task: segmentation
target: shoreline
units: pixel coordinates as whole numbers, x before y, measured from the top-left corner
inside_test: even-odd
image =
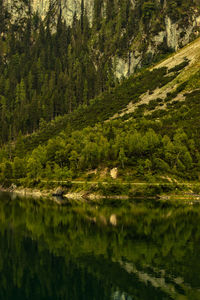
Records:
[[[24,196],[42,197],[50,197],[51,195],[51,190],[48,191],[46,190],[43,191],[38,189],[24,188],[23,187],[14,189],[8,188],[0,187],[0,191],[3,192],[13,193],[18,194]]]
[[[5,192],[17,194],[21,196],[27,197],[31,197],[40,198],[42,197],[51,199],[57,202],[57,199],[60,198],[60,200],[64,202],[68,199],[71,200],[92,201],[104,199],[128,200],[131,199],[153,199],[163,201],[173,201],[175,202],[180,201],[184,201],[189,204],[200,203],[200,194],[188,193],[188,192],[177,194],[173,193],[157,195],[148,196],[144,196],[120,195],[105,195],[90,193],[86,191],[77,192],[73,191],[72,192],[68,191],[63,192],[62,195],[56,195],[54,190],[48,189],[50,190],[43,190],[35,188],[28,188],[20,187],[12,188],[14,187],[6,188],[0,186],[0,191]]]
[[[53,195],[55,191],[56,190],[42,190],[31,188],[22,188],[24,187],[13,189],[0,187],[0,191],[3,192],[14,193],[23,196],[30,196],[39,198],[41,197],[52,198],[56,199],[58,197],[62,198],[63,200],[67,200],[67,199],[71,200],[75,200],[79,199],[84,200],[91,200],[110,199],[116,199],[127,200],[131,198],[127,195],[109,195],[107,196],[99,194],[88,193],[87,191],[77,192],[67,192],[62,194],[64,195]]]

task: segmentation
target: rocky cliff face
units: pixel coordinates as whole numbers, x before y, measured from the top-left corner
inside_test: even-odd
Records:
[[[197,0],[191,0],[191,5],[183,3],[177,6],[170,6],[171,1],[163,0],[150,1],[147,3],[142,0],[138,1],[134,0],[130,0],[129,5],[132,12],[132,16],[136,21],[130,26],[135,27],[133,31],[132,36],[128,36],[128,25],[125,25],[121,31],[121,36],[129,40],[127,49],[118,54],[118,49],[111,54],[111,57],[115,66],[115,73],[117,77],[126,76],[134,72],[135,69],[150,63],[161,53],[165,53],[171,50],[177,50],[187,44],[200,34],[200,9]],[[81,0],[56,0],[57,8],[61,7],[63,15],[69,26],[72,22],[75,11],[78,18],[81,14]],[[114,19],[106,23],[102,20],[106,17],[102,13],[100,30],[94,34],[98,37],[103,32],[109,32],[112,25],[116,27],[120,20],[120,16],[122,9],[123,3],[128,3],[128,0],[121,1],[115,0],[113,3]],[[43,18],[49,9],[50,0],[31,0],[34,11],[38,11]],[[84,8],[87,13],[89,21],[92,27],[94,7],[95,0],[84,0]],[[98,1],[105,12],[107,0]],[[98,44],[93,52],[98,54],[100,53]],[[5,0],[10,6],[13,2],[17,3],[17,1],[11,0]],[[113,38],[115,32],[109,36],[104,36],[105,39]]]
[[[132,48],[125,58],[115,57],[116,65],[116,73],[117,77],[126,76],[134,72],[134,70],[151,61],[155,55],[157,55],[163,47],[176,51],[186,45],[200,35],[200,14],[197,10],[187,16],[185,23],[182,23],[182,20],[173,21],[168,15],[165,16],[163,24],[164,26],[163,30],[159,31],[155,34],[151,33],[149,35],[144,32],[140,42],[140,46],[142,43],[146,47],[141,51],[137,44],[132,43]]]
[[[64,16],[68,24],[71,24],[75,11],[78,17],[80,17],[81,11],[81,0],[60,0],[60,4],[63,12],[63,16]],[[32,0],[32,5],[34,10],[40,12],[41,15],[44,16],[48,10],[50,1],[48,0]],[[89,20],[92,20],[93,6],[94,1],[92,0],[86,0],[85,2],[84,0],[85,11],[86,9]]]
[[[70,25],[72,22],[75,11],[77,15],[77,17],[80,17],[81,11],[81,0],[52,0],[54,1],[48,0],[30,0],[34,11],[38,11],[42,17],[45,17],[50,5],[50,3],[54,3],[58,6],[57,7],[61,6],[63,14],[64,17],[68,24]],[[92,20],[93,8],[94,0],[85,0],[84,3],[84,8],[87,12],[88,17],[90,21]],[[10,9],[12,5],[13,5],[13,3],[17,4],[17,1],[13,0],[4,0],[5,4],[9,6]]]
[[[158,0],[156,5],[160,7],[160,15],[152,17],[149,21],[149,26],[145,27],[142,23],[142,18],[139,20],[140,40],[138,41],[139,36],[137,31],[131,39],[129,50],[120,57],[113,53],[113,62],[115,63],[116,69],[115,73],[117,77],[126,76],[134,72],[135,69],[151,62],[155,56],[162,52],[163,48],[174,50],[177,50],[187,44],[200,34],[200,11],[196,8],[195,4],[189,11],[185,11],[183,16],[175,16],[169,12],[169,5],[167,1]],[[71,24],[75,11],[78,17],[79,17],[81,13],[81,0],[60,0],[63,14],[68,24]],[[33,10],[38,10],[43,17],[48,10],[49,0],[32,0]],[[84,0],[84,7],[87,13],[90,23],[92,24],[94,5],[94,0]],[[143,1],[130,0],[130,4],[136,16],[140,14],[142,5],[144,6]],[[116,11],[121,11],[120,3],[122,2],[115,1],[115,7],[112,9]],[[159,20],[157,28],[152,28],[156,18]],[[107,3],[103,0],[102,3]]]

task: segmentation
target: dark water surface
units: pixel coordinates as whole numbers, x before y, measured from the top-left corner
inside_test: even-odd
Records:
[[[73,300],[83,299],[88,300],[120,299],[159,300],[175,299],[180,300],[200,300],[200,207],[160,207],[147,208],[144,204],[132,205],[121,208],[90,206],[85,204],[81,206],[60,206],[51,201],[46,201],[22,198],[10,194],[0,193],[0,300],[10,299],[17,300],[45,299],[52,300],[62,299]]]

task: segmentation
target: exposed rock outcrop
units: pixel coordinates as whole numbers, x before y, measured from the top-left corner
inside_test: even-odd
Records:
[[[110,175],[113,179],[117,179],[118,175],[118,168],[114,168],[110,170]]]
[[[68,24],[71,24],[75,11],[79,19],[81,12],[81,0],[60,0],[60,4],[63,12],[63,14]],[[49,1],[47,0],[32,0],[32,4],[35,11],[36,10],[40,12],[42,16],[45,16],[49,6]],[[92,18],[93,8],[94,1],[92,0],[88,0],[84,2],[85,8],[85,9],[87,12],[88,17],[91,22]]]
[[[40,15],[44,18],[49,9],[50,5],[50,3],[55,3],[58,11],[61,7],[63,15],[68,25],[72,23],[74,14],[76,13],[76,14],[79,19],[81,12],[81,0],[58,0],[54,1],[48,0],[30,0],[34,11],[38,11]],[[85,8],[84,6],[85,11],[87,11],[87,15],[91,23],[92,20],[93,10],[94,1],[92,0],[85,0],[84,3]],[[17,4],[17,1],[11,0],[5,0],[5,4],[9,6],[10,10],[13,4],[13,3]]]
[[[188,16],[187,20],[184,24],[180,24],[180,20],[173,22],[170,17],[166,15],[165,20],[165,30],[160,31],[155,35],[144,35],[142,42],[149,45],[142,51],[138,50],[138,47],[133,46],[134,49],[128,53],[126,57],[122,58],[116,57],[112,58],[116,66],[116,76],[119,78],[123,76],[126,77],[133,73],[137,68],[141,68],[143,64],[149,61],[150,62],[155,55],[159,53],[161,47],[165,47],[172,50],[172,51],[176,51],[186,45],[190,42],[195,38],[199,36],[200,30],[200,16],[198,11],[194,11],[194,13]]]
[[[175,14],[175,17],[168,9],[170,5],[167,1],[161,1],[157,0],[155,5],[159,8],[158,14],[151,18],[145,20],[143,15],[144,11],[143,5],[143,1],[139,1],[131,0],[132,18],[136,18],[137,22],[133,22],[134,31],[133,35],[128,37],[126,25],[121,32],[121,36],[125,35],[125,40],[129,39],[128,46],[122,53],[118,54],[118,49],[114,52],[110,54],[113,62],[116,78],[126,77],[133,73],[136,69],[149,64],[161,53],[165,53],[170,50],[175,51],[187,44],[200,34],[200,11],[199,6],[193,3],[188,11],[185,11],[183,6],[182,9],[182,14]],[[82,0],[52,0],[52,3],[55,3],[55,9],[59,12],[61,7],[63,16],[69,26],[72,23],[75,12],[78,19],[80,18],[83,7],[82,4]],[[33,11],[38,11],[43,18],[44,18],[49,8],[50,0],[31,0]],[[94,15],[94,0],[84,0],[84,10],[87,14],[91,27]],[[116,22],[120,22],[120,12],[122,8],[121,2],[115,1],[113,8],[117,17]],[[101,11],[102,17],[105,17],[106,0],[102,0],[101,5]],[[11,9],[13,3],[17,4],[17,1],[11,0],[4,0],[6,5],[7,3]],[[101,55],[98,49],[92,49],[94,57]],[[96,33],[98,37],[100,31]]]

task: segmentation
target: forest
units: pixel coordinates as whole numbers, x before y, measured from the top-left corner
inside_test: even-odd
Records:
[[[179,85],[175,91],[168,93],[165,99],[158,98],[147,103],[139,105],[141,95],[148,91],[150,95],[156,88],[161,88],[174,80],[190,62],[186,60],[172,69],[162,68],[149,70],[146,65],[128,78],[117,79],[112,55],[116,50],[122,54],[130,48],[128,41],[136,29],[134,14],[130,0],[122,1],[120,13],[112,9],[112,1],[107,2],[105,17],[99,13],[101,1],[96,1],[94,7],[94,19],[91,27],[83,4],[80,19],[74,14],[72,25],[67,25],[62,15],[62,9],[56,14],[58,7],[51,5],[45,18],[41,19],[37,12],[33,12],[28,1],[16,1],[17,17],[13,19],[1,0],[0,5],[0,117],[0,181],[4,186],[14,182],[19,185],[28,186],[44,186],[47,181],[70,181],[75,179],[90,180],[100,180],[99,175],[95,176],[91,171],[99,172],[106,168],[118,168],[120,179],[129,182],[140,180],[152,182],[160,180],[162,176],[195,181],[200,177],[199,100],[200,93],[197,87],[200,75],[198,71],[191,79]],[[147,18],[153,17],[157,8],[151,1],[141,1],[140,9],[144,26]],[[138,106],[132,113],[112,120],[113,116],[123,111],[131,101]],[[172,101],[181,91],[184,95],[182,102]],[[126,35],[113,35],[113,32],[118,32],[124,28]],[[165,55],[169,55],[169,48],[160,52]],[[176,13],[181,15],[181,9],[175,8]],[[195,86],[194,91],[188,90],[191,85]],[[171,0],[167,9],[174,6]],[[183,0],[182,8],[188,5]]]
[[[131,41],[142,38],[136,34],[140,31],[150,37],[152,33],[156,34],[163,27],[164,19],[160,18],[159,12],[163,10],[163,3],[158,3],[154,1],[139,1],[134,10],[130,0],[109,1],[95,0],[94,3],[92,24],[89,23],[87,12],[84,8],[84,1],[82,1],[80,18],[74,13],[72,25],[67,25],[58,1],[51,1],[45,19],[41,18],[37,11],[33,11],[30,1],[17,0],[13,2],[12,11],[8,10],[5,0],[0,0],[0,137],[0,146],[9,140],[16,140],[20,132],[24,135],[35,132],[43,121],[49,122],[58,116],[70,113],[82,105],[88,105],[89,101],[101,93],[114,87],[120,81],[115,75],[116,68],[114,55],[124,58],[133,46]],[[187,1],[182,1],[178,7],[176,1],[169,0],[165,13],[176,19],[184,17],[185,11],[189,10],[190,6]],[[143,66],[147,66],[154,60],[159,59],[171,51],[164,42],[153,59],[147,56],[143,58]],[[147,44],[141,40],[140,50],[146,52]],[[192,1],[192,5],[197,6],[196,1]]]
[[[106,91],[90,102],[88,106],[83,105],[72,113],[62,117],[57,118],[49,124],[44,121],[36,133],[28,136],[19,135],[15,143],[10,142],[0,150],[0,180],[5,185],[9,185],[13,182],[28,187],[38,186],[42,187],[53,181],[70,181],[79,178],[83,180],[100,180],[99,175],[104,168],[118,168],[120,178],[126,182],[141,181],[153,182],[164,177],[176,178],[186,181],[197,181],[200,173],[200,145],[198,137],[199,133],[199,91],[187,92],[185,101],[178,102],[173,100],[176,94],[190,85],[190,81],[186,82],[178,87],[173,93],[168,93],[166,99],[151,100],[147,105],[139,105],[134,113],[106,121],[115,113],[123,109],[133,97],[136,104],[140,99],[141,94],[148,88],[153,90],[166,84],[175,78],[179,72],[187,66],[188,62],[181,64],[174,69],[169,71],[165,68],[157,69],[153,71],[145,70],[125,80],[110,91]],[[166,103],[166,110],[160,109]],[[197,74],[194,82],[199,82]],[[91,170],[95,171],[92,175]]]
[[[94,28],[98,27],[101,20],[98,8],[100,1],[98,1],[94,8],[96,15],[94,18],[92,27],[90,27],[86,11],[82,10],[80,19],[74,14],[73,22],[71,26],[67,26],[62,14],[62,10],[60,10],[59,15],[55,14],[57,10],[56,3],[50,5],[46,18],[42,20],[37,12],[33,12],[31,9],[30,1],[16,1],[16,10],[17,17],[12,21],[12,17],[3,5],[3,0],[0,1],[1,22],[0,29],[0,110],[0,144],[4,143],[9,140],[16,139],[20,131],[24,134],[31,133],[38,129],[40,124],[43,120],[48,122],[57,116],[70,113],[80,105],[83,104],[87,105],[90,99],[114,86],[117,79],[114,76],[114,67],[110,54],[114,49],[128,47],[125,43],[117,39],[121,46],[114,45],[116,41],[110,42],[109,38],[115,30],[115,28],[101,36],[95,41],[96,33]],[[120,20],[123,23],[119,26],[124,27],[123,15],[125,10],[127,14],[131,14],[130,1],[125,1],[121,13]],[[106,23],[112,19],[112,7],[108,5],[106,13]],[[114,47],[111,51],[110,47]]]

